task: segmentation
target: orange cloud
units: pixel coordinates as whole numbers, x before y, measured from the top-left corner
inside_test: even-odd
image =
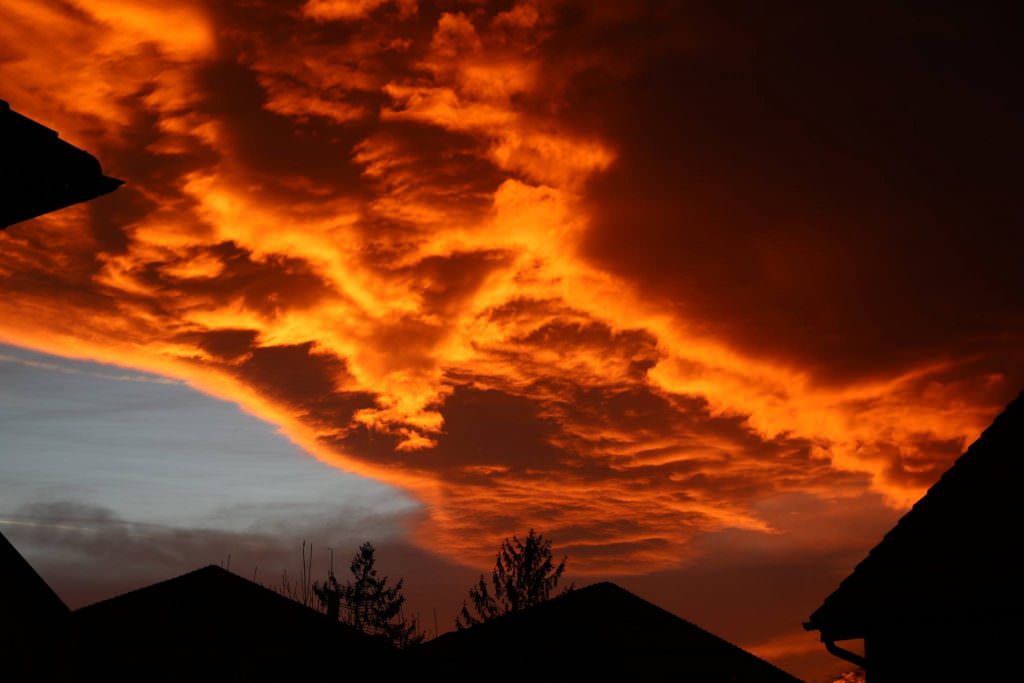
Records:
[[[352,21],[366,18],[373,12],[384,5],[395,4],[400,18],[415,14],[417,10],[417,0],[308,0],[302,5],[301,12],[303,16],[319,21]]]
[[[0,9],[0,76],[12,105],[94,152],[129,185],[111,197],[12,228],[0,236],[0,338],[11,343],[158,372],[233,401],[273,423],[317,458],[406,487],[428,505],[416,539],[468,563],[486,562],[502,536],[536,525],[571,550],[577,572],[645,572],[686,562],[701,534],[734,528],[768,536],[781,533],[758,506],[791,493],[832,501],[880,492],[897,507],[912,501],[986,423],[1021,379],[1019,300],[988,310],[985,335],[955,334],[955,324],[933,329],[948,336],[928,343],[880,302],[866,315],[856,287],[866,275],[845,258],[903,252],[868,231],[858,207],[793,166],[778,170],[770,164],[790,152],[819,173],[860,181],[841,161],[830,167],[800,135],[762,154],[757,144],[794,134],[763,111],[754,124],[740,115],[760,102],[721,70],[744,72],[742,49],[722,55],[693,38],[688,21],[664,9],[655,20],[622,4],[589,11],[577,4],[523,2],[497,11],[478,3],[305,2],[298,10],[120,1],[74,6],[31,1]],[[887,191],[865,182],[855,187],[889,202]],[[877,339],[892,330],[906,352]],[[891,292],[915,289],[890,275]],[[825,224],[838,228],[835,240],[821,237]]]

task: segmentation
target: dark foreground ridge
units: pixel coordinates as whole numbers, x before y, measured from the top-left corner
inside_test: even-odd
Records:
[[[0,162],[0,230],[17,223],[78,203],[90,200],[113,191],[122,185],[122,181],[103,175],[100,163],[94,156],[60,139],[58,133],[12,110],[6,101],[0,100],[0,148],[4,151]]]
[[[1020,395],[940,478],[810,617],[804,628],[820,631],[822,640],[833,654],[866,666],[870,683],[906,680],[993,680],[1017,668],[1019,613],[1023,605],[1018,555],[1022,515],[1019,492],[1024,471],[1024,394]],[[865,639],[866,661],[834,641]]]
[[[458,681],[522,678],[528,680],[608,680],[635,681],[770,682],[791,683],[798,679],[744,650],[647,601],[614,584],[605,582],[582,588],[523,611],[512,613],[473,628],[443,635],[410,652],[410,659],[441,676],[441,680]]]

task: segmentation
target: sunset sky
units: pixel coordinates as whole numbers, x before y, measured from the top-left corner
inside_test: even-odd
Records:
[[[799,623],[1024,385],[1024,292],[1018,20],[971,5],[946,15],[929,3],[847,3],[330,0],[285,1],[15,0],[0,4],[0,98],[99,157],[107,174],[127,181],[115,194],[0,231],[0,527],[74,605],[233,554],[239,572],[286,565],[303,537],[348,554],[363,537],[379,541],[431,629],[433,607],[445,631],[473,576],[490,564],[501,538],[534,527],[553,539],[577,583],[609,578],[809,679],[843,669]]]

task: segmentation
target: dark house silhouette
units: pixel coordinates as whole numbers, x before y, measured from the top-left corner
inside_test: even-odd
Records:
[[[109,193],[121,185],[122,181],[103,175],[100,163],[94,156],[60,139],[58,133],[12,110],[7,102],[0,100],[0,148],[4,152],[0,164],[0,230],[16,223]]]
[[[578,680],[742,682],[753,681],[789,683],[799,680],[738,647],[611,583],[604,582],[578,589],[531,608],[503,616],[469,629],[445,634],[408,652],[409,667],[445,681],[510,680]]]
[[[1021,536],[1021,490],[1024,471],[1024,393],[1013,402],[927,492],[810,617],[804,628],[818,631],[830,652],[865,667],[869,683],[924,680],[999,680],[1020,667],[1021,564],[1017,557]],[[864,658],[854,654],[835,641],[864,639]]]
[[[82,608],[71,613],[71,628],[77,665],[92,673],[124,680],[144,671],[146,680],[169,681],[196,680],[278,681],[364,670],[387,671],[395,653],[389,642],[362,634],[353,628],[220,567],[213,565]]]
[[[0,533],[0,663],[0,680],[17,680],[4,675],[5,669],[8,673],[15,671],[28,675],[38,672],[38,662],[42,660],[37,646],[61,631],[69,615],[69,609],[4,536]]]
[[[210,566],[70,612],[19,553],[0,535],[0,630],[0,680],[82,680],[95,678],[106,681],[283,681],[315,676],[336,678],[370,672],[388,678],[397,663],[397,652],[388,641],[362,634],[349,626],[220,567]]]

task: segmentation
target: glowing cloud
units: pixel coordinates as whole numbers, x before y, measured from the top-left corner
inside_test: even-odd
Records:
[[[577,571],[645,572],[684,562],[698,535],[727,528],[777,534],[757,505],[793,492],[832,501],[880,490],[894,506],[911,502],[985,424],[1021,378],[1019,321],[1001,336],[965,335],[934,346],[906,336],[909,353],[894,359],[859,326],[861,300],[838,286],[844,262],[804,224],[831,225],[843,239],[856,211],[817,186],[790,197],[773,185],[780,173],[755,173],[738,161],[751,151],[714,127],[716,106],[732,102],[731,82],[668,70],[715,59],[741,72],[742,48],[721,56],[694,37],[694,27],[666,10],[638,45],[636,22],[652,21],[617,3],[589,10],[574,3],[521,2],[497,12],[485,4],[312,0],[291,8],[121,0],[60,5],[32,0],[0,7],[0,77],[11,104],[99,155],[110,172],[130,183],[111,198],[34,221],[0,235],[0,340],[161,373],[236,402],[280,428],[316,457],[405,487],[428,505],[417,538],[467,563],[484,561],[503,536],[536,525],[570,550]],[[813,346],[787,315],[811,290],[830,287],[852,317],[847,329],[822,306],[805,305],[804,316],[828,318],[820,346],[855,337],[865,350],[852,370]],[[670,76],[694,87],[677,102]]]

